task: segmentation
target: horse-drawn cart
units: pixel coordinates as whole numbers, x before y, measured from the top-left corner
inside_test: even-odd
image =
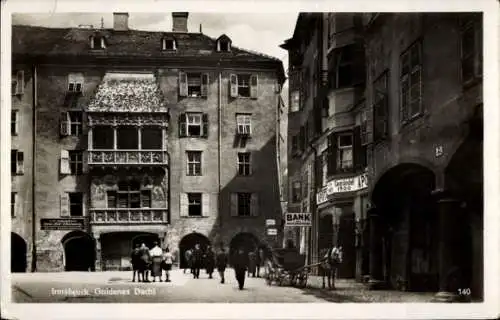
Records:
[[[270,259],[267,260],[266,265],[266,282],[270,286],[273,282],[280,286],[288,283],[289,285],[293,286],[306,287],[309,271],[309,267],[305,266],[305,255],[299,253],[297,249],[272,249]]]

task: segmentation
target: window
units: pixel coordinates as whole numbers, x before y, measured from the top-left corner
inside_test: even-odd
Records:
[[[202,216],[202,194],[200,193],[189,193],[187,194],[188,200],[188,216]]]
[[[296,112],[300,110],[300,91],[296,90],[296,91],[291,92],[291,105],[290,112]]]
[[[11,113],[11,135],[16,136],[18,133],[18,114],[19,114],[18,110],[12,110]]]
[[[226,35],[222,35],[217,41],[217,51],[222,52],[227,52],[231,51],[231,41]]]
[[[295,202],[300,202],[301,198],[301,182],[297,181],[294,181],[292,185],[292,202],[297,203]]]
[[[251,114],[238,114],[236,115],[237,129],[237,134],[242,135],[250,135],[251,133]]]
[[[336,138],[338,138],[337,147],[338,145],[337,162],[337,168],[341,170],[345,170],[353,168],[353,153],[352,134],[341,134]]]
[[[83,216],[83,194],[81,193],[69,193],[70,214],[70,216],[75,217],[79,217]]]
[[[73,93],[81,93],[83,89],[83,85],[84,79],[83,74],[79,73],[72,73],[68,75],[68,92]]]
[[[24,71],[22,70],[18,70],[15,75],[12,76],[11,89],[11,94],[14,95],[20,95],[24,93]]]
[[[249,151],[245,153],[238,153],[238,174],[241,176],[249,176],[251,173],[250,154]]]
[[[199,113],[188,113],[184,114],[181,114],[179,118],[179,137],[208,137],[208,115]]]
[[[83,152],[81,151],[69,151],[69,161],[70,171],[71,175],[81,175],[83,171]]]
[[[237,194],[238,212],[238,216],[250,216],[251,214],[251,193],[239,193]]]
[[[482,31],[481,20],[477,20],[468,18],[461,21],[462,26],[461,41],[461,58],[462,80],[465,84],[477,78],[482,76]]]
[[[117,149],[128,150],[139,150],[139,142],[138,129],[132,126],[128,127],[129,126],[121,126],[116,128],[117,140]]]
[[[16,213],[17,193],[15,192],[11,192],[11,217],[16,217]]]
[[[142,127],[141,130],[141,149],[144,150],[161,150],[162,148],[162,129],[161,129],[157,127]]]
[[[374,95],[373,99],[374,127],[374,140],[377,141],[386,138],[388,134],[388,124],[389,108],[388,85],[388,73],[386,70],[373,84],[373,89]],[[371,120],[369,116],[366,118]]]
[[[187,175],[190,176],[201,176],[202,174],[202,169],[201,171],[202,163],[202,152],[200,151],[187,151]]]
[[[334,54],[331,61],[332,64],[330,78],[330,87],[333,89],[337,89],[345,87],[350,87],[353,85],[354,59],[354,51],[352,46],[346,46],[341,49],[337,50]]]
[[[103,36],[91,36],[90,39],[90,48],[93,49],[104,49],[106,48],[106,44],[105,39]]]
[[[81,111],[72,111],[66,112],[61,113],[61,136],[78,136],[83,134],[82,119],[83,115]]]
[[[303,174],[302,179],[302,199],[306,199],[308,198],[309,188],[309,171],[307,171]]]
[[[238,95],[241,97],[250,97],[250,75],[243,75],[239,74],[237,75],[238,79]]]
[[[162,50],[176,51],[176,42],[174,39],[170,39],[164,38],[162,40]]]
[[[201,74],[199,73],[189,73],[187,74],[188,88],[188,96],[191,97],[200,97],[201,95],[201,91],[202,83]]]
[[[24,173],[24,156],[23,152],[16,150],[11,150],[11,171],[12,175],[23,175]]]
[[[421,75],[422,71],[421,54],[421,42],[417,42],[401,55],[401,76],[400,80],[401,108],[401,121],[404,123],[411,120],[415,117],[421,114],[422,110],[421,92],[422,86],[422,82]]]
[[[108,208],[151,208],[151,189],[141,189],[139,182],[135,181],[123,181],[118,184],[118,190],[108,191],[107,194],[107,198]]]
[[[101,149],[107,150],[114,149],[114,130],[112,127],[102,126],[97,126],[92,129],[92,148],[96,150]]]
[[[325,150],[321,155],[322,159],[321,164],[322,162],[322,166],[321,170],[323,185],[324,185],[327,180],[328,176],[328,157],[329,155],[327,150]]]

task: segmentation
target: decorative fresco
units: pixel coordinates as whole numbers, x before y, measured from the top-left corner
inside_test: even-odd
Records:
[[[88,112],[166,112],[166,106],[164,102],[163,95],[153,73],[107,73],[98,87],[95,97],[90,102],[88,108]]]

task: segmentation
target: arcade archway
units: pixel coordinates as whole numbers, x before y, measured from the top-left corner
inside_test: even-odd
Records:
[[[72,231],[64,236],[61,242],[64,248],[64,267],[65,271],[91,271],[95,269],[95,243],[92,237],[86,233],[81,231]]]
[[[371,239],[370,273],[372,278],[379,279],[394,288],[402,290],[419,291],[436,291],[438,284],[438,268],[437,253],[438,247],[437,228],[438,222],[435,202],[432,196],[432,192],[435,188],[435,176],[433,171],[421,165],[407,163],[397,165],[385,173],[375,185],[372,195],[372,203],[376,206],[377,220],[371,221],[373,225]]]
[[[161,245],[159,235],[155,233],[145,232],[112,232],[101,234],[100,238],[101,244],[102,270],[129,270],[132,268],[130,258],[131,253],[135,245],[140,245],[144,244],[151,249],[156,241]]]
[[[261,246],[260,242],[254,234],[250,233],[239,233],[233,237],[230,243],[230,253],[231,262],[233,257],[238,249],[242,248],[247,255],[249,252],[256,252]]]
[[[26,272],[27,264],[27,245],[25,241],[22,237],[15,233],[11,232],[11,272]]]
[[[205,251],[207,247],[211,245],[211,243],[207,237],[197,232],[194,232],[187,235],[182,238],[179,244],[179,254],[180,268],[187,268],[187,262],[185,258],[185,252],[189,249],[193,249],[197,243],[199,244],[202,251]]]

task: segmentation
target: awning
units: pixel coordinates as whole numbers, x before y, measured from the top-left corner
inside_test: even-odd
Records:
[[[167,112],[167,108],[160,88],[155,76],[153,73],[129,73],[107,72],[98,88],[95,95],[91,100],[88,107],[88,112]]]

